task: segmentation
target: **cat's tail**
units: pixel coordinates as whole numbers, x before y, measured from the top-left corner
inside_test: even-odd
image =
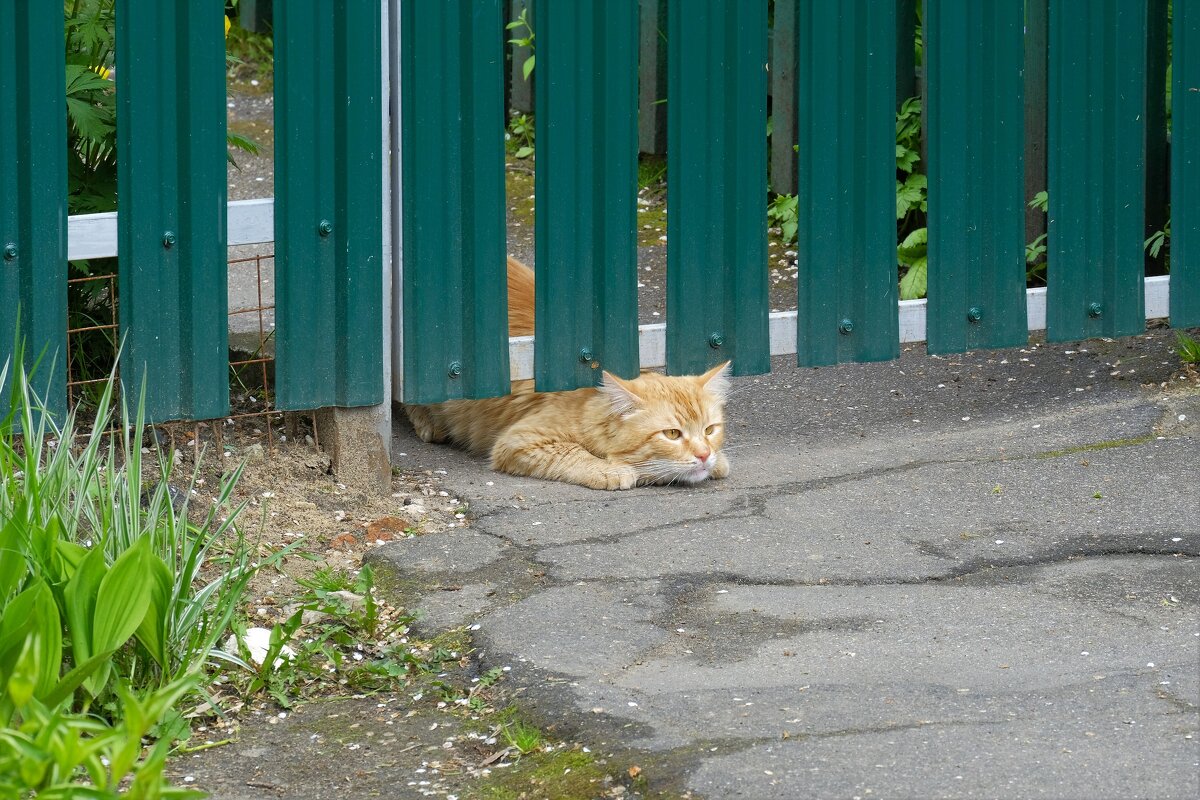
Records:
[[[534,272],[527,266],[510,256],[507,260],[508,304],[509,336],[526,336],[534,334],[535,303]]]

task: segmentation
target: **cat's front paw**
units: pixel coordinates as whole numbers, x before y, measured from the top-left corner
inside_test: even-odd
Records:
[[[728,476],[730,471],[730,467],[727,457],[722,453],[718,453],[713,467],[710,473],[710,477],[714,479],[722,479]]]
[[[623,465],[611,467],[605,471],[603,477],[606,483],[602,488],[612,491],[629,489],[634,487],[637,483],[639,475],[633,467]]]

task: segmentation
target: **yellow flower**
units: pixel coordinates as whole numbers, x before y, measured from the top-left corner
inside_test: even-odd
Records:
[[[231,22],[228,16],[224,16],[224,27],[226,38],[231,26]]]

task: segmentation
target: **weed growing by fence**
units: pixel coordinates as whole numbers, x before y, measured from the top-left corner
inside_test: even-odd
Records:
[[[12,790],[3,796],[70,796],[82,770],[100,797],[115,796],[117,784],[131,775],[136,796],[159,796],[162,766],[172,737],[186,738],[187,726],[177,705],[197,692],[203,697],[217,673],[209,667],[224,660],[249,668],[236,654],[223,652],[218,644],[240,609],[249,581],[261,565],[252,561],[253,550],[233,525],[242,507],[230,508],[230,498],[241,468],[227,471],[216,499],[205,514],[189,507],[196,476],[175,482],[172,457],[143,437],[144,419],[121,402],[119,412],[113,408],[114,380],[110,377],[98,399],[97,416],[90,434],[79,434],[74,411],[56,424],[25,370],[19,347],[15,349],[10,411],[0,422],[0,737],[8,747],[0,748],[0,789]],[[162,740],[143,757],[142,738],[149,735]],[[274,565],[287,551],[262,560],[261,566]],[[153,457],[153,465],[143,465],[143,454]],[[0,384],[9,370],[0,368]]]

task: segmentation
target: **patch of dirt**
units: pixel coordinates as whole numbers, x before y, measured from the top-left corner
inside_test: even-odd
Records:
[[[304,680],[284,708],[263,691],[244,698],[231,682],[213,688],[227,717],[193,720],[193,735],[168,762],[167,773],[176,785],[200,789],[222,800],[254,798],[434,797],[457,798],[635,798],[644,796],[618,756],[590,752],[582,743],[557,741],[552,731],[541,732],[541,744],[523,756],[504,735],[508,725],[521,724],[501,668],[481,675],[466,630],[452,630],[423,641],[402,629],[396,635],[414,661],[414,668],[394,679],[391,691],[356,693],[342,682]],[[246,462],[231,499],[234,505],[245,503],[239,526],[264,558],[290,545],[296,549],[276,570],[263,570],[253,579],[244,607],[248,626],[270,627],[291,615],[304,588],[297,582],[329,568],[357,574],[365,552],[385,541],[468,525],[462,502],[442,487],[443,476],[432,470],[394,475],[390,496],[371,495],[339,482],[330,471],[330,458],[316,445],[308,419],[278,415],[180,427],[169,431],[180,453],[176,476],[192,474],[199,446],[203,450],[193,508],[203,513],[218,494],[222,477]],[[380,601],[384,617],[403,618],[404,612]],[[370,659],[380,651],[367,642],[362,652]],[[309,636],[313,629],[305,625],[298,636]]]

